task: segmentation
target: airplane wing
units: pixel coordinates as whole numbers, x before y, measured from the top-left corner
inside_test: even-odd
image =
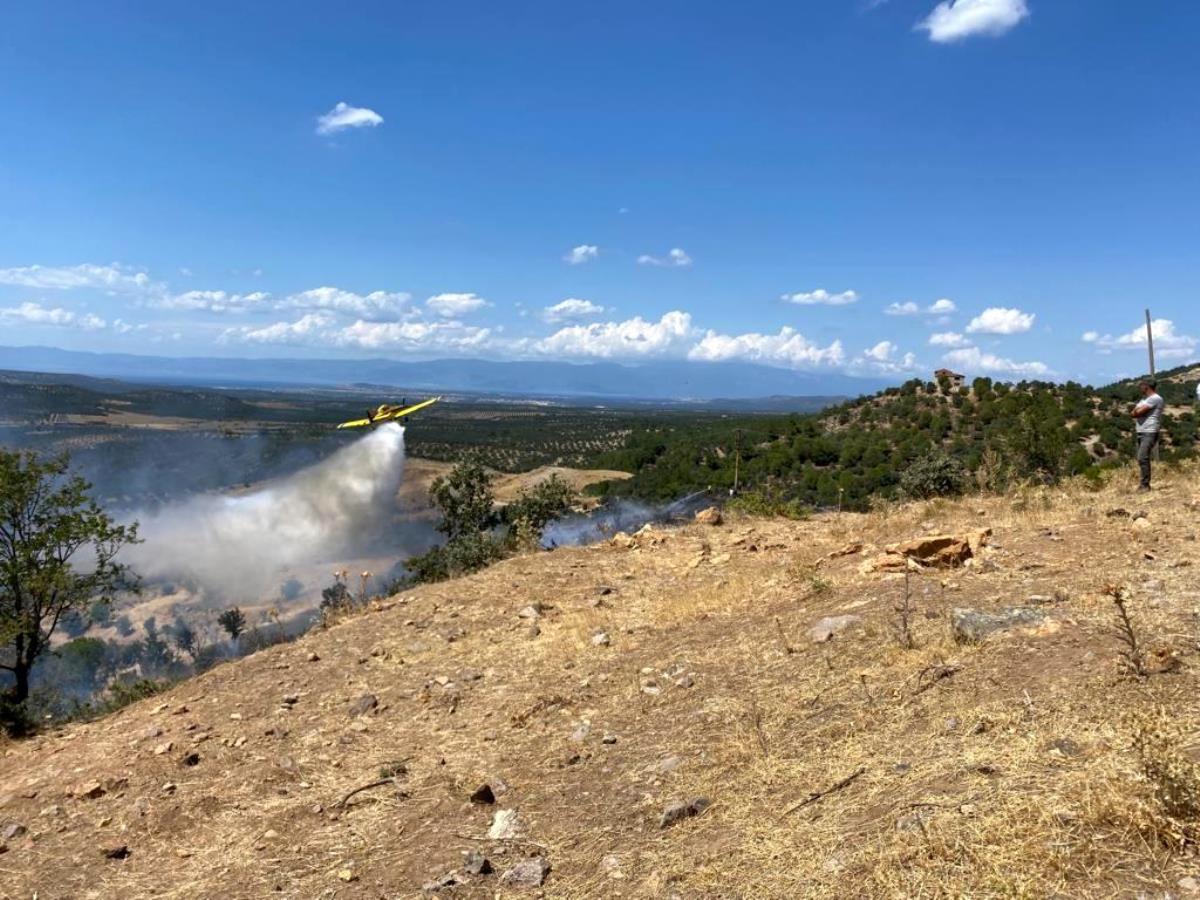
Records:
[[[376,422],[400,419],[427,407],[441,400],[441,396],[435,397],[405,408],[388,412],[373,419],[369,418],[355,420],[337,425],[338,429],[362,427],[370,425]]]

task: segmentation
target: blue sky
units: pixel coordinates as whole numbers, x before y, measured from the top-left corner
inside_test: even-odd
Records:
[[[0,37],[0,343],[173,355],[334,356],[744,360],[789,368],[903,376],[945,364],[972,374],[1103,379],[1145,366],[1137,325],[1151,307],[1163,366],[1200,357],[1200,270],[1197,266],[1200,122],[1195,114],[1200,8],[1178,0],[1147,4],[1020,0],[605,3],[588,10],[550,2],[266,3],[46,3],[10,7]]]

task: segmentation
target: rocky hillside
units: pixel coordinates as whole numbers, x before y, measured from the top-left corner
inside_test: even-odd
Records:
[[[939,501],[792,522],[736,518],[617,538],[605,545],[518,557],[466,579],[413,589],[299,641],[232,663],[98,721],[5,746],[0,771],[0,896],[13,898],[412,897],[428,891],[451,897],[1187,897],[1200,892],[1200,867],[1194,857],[1200,789],[1194,752],[1200,705],[1199,482],[1194,468],[1163,475],[1160,490],[1137,497],[1130,476],[1094,493],[1079,485],[950,503]]]

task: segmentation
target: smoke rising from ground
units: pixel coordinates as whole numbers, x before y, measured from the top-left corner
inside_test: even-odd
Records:
[[[587,514],[571,516],[550,522],[543,531],[542,546],[549,548],[559,546],[577,546],[595,543],[611,538],[617,531],[632,532],[649,523],[669,521],[690,516],[706,501],[707,491],[699,491],[666,505],[652,506],[625,499],[606,504]]]
[[[150,580],[176,579],[193,583],[212,594],[234,597],[263,596],[279,586],[281,573],[293,566],[335,560],[375,542],[390,527],[404,464],[404,429],[396,423],[387,423],[326,459],[250,493],[239,496],[198,496],[135,516],[145,542],[130,549],[122,558],[139,574]]]

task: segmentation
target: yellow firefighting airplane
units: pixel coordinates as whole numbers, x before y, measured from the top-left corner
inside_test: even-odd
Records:
[[[410,406],[382,404],[372,411],[368,411],[366,418],[349,421],[338,425],[338,429],[358,428],[373,425],[380,422],[400,419],[432,405],[443,398],[438,396]]]

